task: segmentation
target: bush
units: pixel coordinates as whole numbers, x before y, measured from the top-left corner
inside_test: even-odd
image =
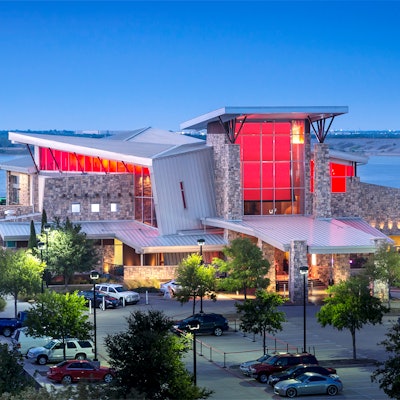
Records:
[[[143,293],[147,291],[153,293],[155,293],[159,291],[160,286],[160,282],[158,279],[152,278],[146,278],[144,279],[135,279],[125,280],[124,285],[129,289],[137,291]]]

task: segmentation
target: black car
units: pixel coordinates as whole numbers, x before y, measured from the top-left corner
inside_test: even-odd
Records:
[[[213,334],[216,336],[221,336],[223,332],[229,330],[228,320],[220,314],[210,313],[211,314],[202,313],[198,313],[183,320],[174,322],[173,331],[176,333],[189,332],[194,329],[196,329],[196,333],[204,333]],[[195,328],[198,326],[198,329]]]
[[[103,301],[105,305],[105,308],[116,308],[120,306],[120,302],[117,298],[110,296],[98,291],[96,291],[96,308],[100,308],[103,307]],[[88,305],[90,300],[93,304],[94,295],[94,291],[92,290],[84,290],[78,292],[78,296],[83,296],[87,301]]]
[[[326,376],[332,375],[336,375],[336,369],[332,368],[326,368],[318,365],[310,364],[301,364],[290,368],[282,372],[271,374],[268,379],[268,383],[273,386],[278,382],[289,379],[293,379],[302,374],[306,372],[314,372]]]

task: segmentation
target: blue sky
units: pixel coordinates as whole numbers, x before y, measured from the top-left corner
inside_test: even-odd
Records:
[[[134,129],[146,126],[177,130],[181,122],[224,106],[349,106],[349,114],[336,118],[332,128],[361,130],[374,129],[400,129],[400,2],[396,1],[280,1],[201,1],[144,1],[98,1],[42,2],[0,1],[0,129]]]

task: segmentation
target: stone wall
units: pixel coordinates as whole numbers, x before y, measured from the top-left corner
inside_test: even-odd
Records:
[[[71,221],[98,220],[121,220],[134,218],[134,194],[133,177],[129,174],[112,174],[106,175],[59,175],[55,177],[47,177],[45,181],[45,192],[46,194],[43,206],[47,213],[48,219],[54,219],[54,217],[60,217],[63,221],[67,216]],[[80,204],[80,212],[72,212],[72,204]],[[99,212],[93,212],[91,208],[92,204],[99,204]],[[111,203],[116,204],[117,212],[111,212]]]
[[[314,187],[313,210],[313,216],[319,218],[331,218],[331,189],[329,161],[329,146],[323,143],[317,143],[314,147]]]
[[[289,293],[290,301],[295,304],[303,304],[304,298],[304,290],[306,298],[308,298],[308,291],[307,276],[306,279],[305,290],[304,287],[304,276],[300,272],[300,267],[309,265],[307,257],[307,241],[297,241],[293,240],[291,243],[290,255],[289,270]]]
[[[176,278],[178,266],[125,266],[124,271],[124,280],[137,280],[156,279],[162,282],[170,280]]]

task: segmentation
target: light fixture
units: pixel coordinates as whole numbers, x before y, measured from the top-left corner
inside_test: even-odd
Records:
[[[303,352],[306,352],[306,278],[309,269],[308,266],[301,266],[300,269],[300,274],[303,275]]]

